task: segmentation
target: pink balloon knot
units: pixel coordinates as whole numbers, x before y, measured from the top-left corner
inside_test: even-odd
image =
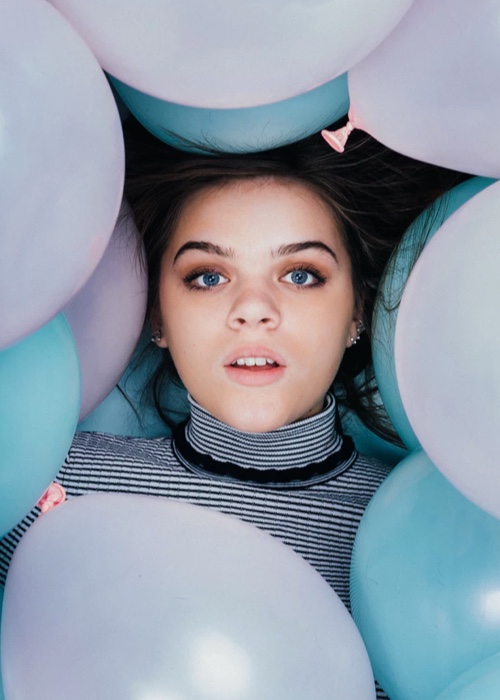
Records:
[[[346,143],[349,137],[349,136],[356,127],[353,116],[350,111],[349,115],[349,119],[346,125],[334,131],[322,130],[321,135],[330,146],[335,150],[340,153],[344,152]]]
[[[66,500],[66,490],[59,484],[53,481],[39,500],[37,504],[42,513],[46,513],[54,507],[59,505]]]

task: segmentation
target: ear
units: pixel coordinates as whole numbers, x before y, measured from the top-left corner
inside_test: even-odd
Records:
[[[152,335],[151,339],[159,348],[165,349],[169,346],[162,326],[162,321],[161,316],[158,309],[155,309],[150,316],[150,326],[152,331]]]
[[[349,333],[349,337],[346,344],[346,348],[349,348],[353,346],[357,343],[365,329],[362,321],[359,317],[355,317],[351,322]]]

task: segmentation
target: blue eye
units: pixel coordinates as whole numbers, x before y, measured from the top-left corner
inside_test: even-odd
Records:
[[[192,287],[200,289],[204,289],[216,287],[229,281],[228,279],[218,272],[212,271],[207,271],[202,273],[198,273],[190,276],[185,281]]]
[[[216,286],[220,281],[221,276],[217,273],[206,273],[201,276],[201,281],[203,286]]]
[[[297,286],[312,286],[317,284],[319,280],[319,276],[310,272],[305,269],[296,269],[286,274],[282,279],[285,281]]]

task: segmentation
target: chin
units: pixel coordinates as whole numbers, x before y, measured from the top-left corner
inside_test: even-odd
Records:
[[[235,429],[243,432],[256,433],[269,432],[277,429],[289,423],[293,422],[294,419],[288,415],[280,415],[274,407],[270,409],[248,409],[242,410],[241,406],[231,414],[226,413],[221,419],[226,424]]]

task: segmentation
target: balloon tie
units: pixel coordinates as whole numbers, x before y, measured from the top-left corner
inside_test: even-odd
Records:
[[[325,129],[321,131],[321,135],[330,146],[335,150],[340,153],[344,152],[346,143],[351,133],[356,127],[355,121],[351,111],[350,110],[348,117],[348,121],[345,126],[333,131],[330,131]]]
[[[66,499],[66,490],[59,484],[53,481],[39,500],[37,504],[43,514],[64,502]]]

